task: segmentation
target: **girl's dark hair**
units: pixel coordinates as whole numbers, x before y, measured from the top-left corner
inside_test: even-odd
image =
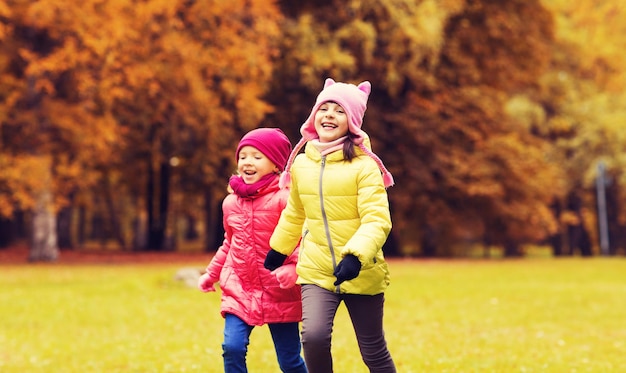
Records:
[[[357,136],[350,132],[348,132],[348,138],[343,144],[343,155],[345,160],[349,161],[349,162],[356,157],[356,153],[355,148],[354,141],[353,141]]]

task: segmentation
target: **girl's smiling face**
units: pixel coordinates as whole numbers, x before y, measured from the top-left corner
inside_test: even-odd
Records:
[[[252,146],[247,145],[240,148],[238,159],[238,173],[246,184],[252,184],[260,180],[264,176],[270,173],[274,172],[278,173],[279,171],[278,167],[258,149]]]
[[[348,118],[344,108],[334,102],[324,102],[319,108],[315,114],[314,123],[315,129],[319,137],[319,142],[330,142],[339,138],[347,135],[348,131]]]

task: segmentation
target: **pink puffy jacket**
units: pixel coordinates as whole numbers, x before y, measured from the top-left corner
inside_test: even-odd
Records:
[[[221,315],[228,313],[236,315],[249,325],[257,326],[270,323],[300,322],[302,317],[300,286],[296,285],[288,289],[281,289],[275,276],[263,266],[269,248],[269,239],[286,204],[289,194],[287,189],[279,190],[277,177],[275,181],[252,198],[243,198],[231,193],[225,198],[222,206],[224,219],[225,239],[208,266],[206,270],[210,278],[219,283],[222,292],[221,301]],[[296,264],[298,254],[297,250],[287,258],[285,264]]]

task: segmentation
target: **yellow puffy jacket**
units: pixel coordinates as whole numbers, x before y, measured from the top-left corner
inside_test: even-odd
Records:
[[[373,295],[384,292],[389,284],[389,271],[382,252],[382,247],[392,227],[387,196],[380,170],[375,162],[359,148],[355,148],[357,155],[351,162],[344,161],[342,149],[323,156],[312,146],[306,146],[304,153],[297,156],[291,169],[291,191],[287,205],[270,240],[270,247],[283,254],[290,255],[302,237],[297,268],[298,284],[314,284],[331,291],[342,293]],[[334,268],[344,256],[352,253],[360,260],[362,267],[358,277],[335,287]],[[365,145],[369,147],[369,139],[365,138]]]

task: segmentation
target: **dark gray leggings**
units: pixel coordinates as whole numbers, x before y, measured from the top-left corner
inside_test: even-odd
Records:
[[[335,315],[340,304],[343,300],[349,313],[355,332],[363,361],[372,373],[395,373],[396,369],[386,344],[383,327],[383,316],[384,294],[371,295],[340,294],[329,291],[315,285],[305,284],[302,288],[303,314],[302,331],[302,340],[305,362],[309,373],[333,373],[333,366],[331,352],[331,337]]]

